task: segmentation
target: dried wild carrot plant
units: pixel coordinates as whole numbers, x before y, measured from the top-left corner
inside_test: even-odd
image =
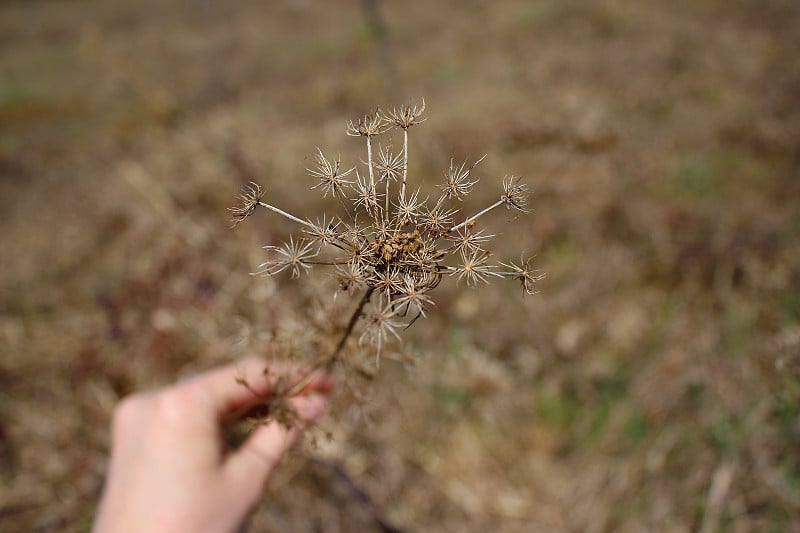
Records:
[[[240,204],[231,209],[234,227],[250,216],[260,207],[291,220],[301,227],[302,235],[278,246],[264,246],[271,257],[259,266],[258,274],[273,275],[286,271],[295,279],[320,266],[332,267],[341,292],[353,295],[357,302],[333,349],[315,362],[312,370],[327,369],[338,363],[363,373],[363,363],[358,357],[346,355],[348,345],[356,352],[365,344],[375,347],[374,367],[379,366],[383,346],[419,318],[424,317],[433,304],[432,293],[445,275],[471,286],[499,277],[518,280],[526,293],[532,294],[543,274],[531,267],[530,260],[493,264],[487,247],[493,236],[475,227],[479,218],[499,207],[522,213],[527,212],[527,186],[516,176],[504,177],[498,200],[476,213],[462,217],[458,206],[479,181],[473,172],[485,156],[470,164],[452,161],[436,196],[423,198],[419,187],[414,188],[408,181],[409,159],[408,136],[410,128],[421,123],[425,106],[424,102],[383,112],[379,110],[347,124],[346,134],[363,138],[366,144],[366,168],[344,167],[338,158],[330,159],[318,147],[308,174],[318,182],[312,187],[340,200],[345,215],[330,217],[323,215],[313,221],[296,216],[269,203],[263,187],[251,182],[239,195]],[[393,129],[402,131],[402,150],[396,154],[389,145],[375,146],[375,138]],[[306,378],[281,387],[273,395],[276,407],[305,386]]]

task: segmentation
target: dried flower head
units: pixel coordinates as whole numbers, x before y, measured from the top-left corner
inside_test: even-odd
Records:
[[[393,109],[385,114],[385,120],[402,129],[406,130],[412,126],[420,123],[427,119],[420,119],[425,110],[424,98],[419,105],[402,105]]]
[[[303,229],[303,232],[309,236],[310,240],[318,244],[318,250],[323,246],[333,244],[337,240],[339,233],[338,229],[341,224],[341,220],[328,220],[327,215],[323,214],[322,218],[317,218],[316,222]]]
[[[291,271],[291,278],[300,278],[301,272],[310,270],[311,266],[308,262],[316,256],[317,252],[313,251],[313,242],[301,240],[296,242],[291,235],[290,240],[279,247],[271,246],[265,246],[264,249],[276,252],[278,257],[263,263],[259,266],[258,274],[263,274],[274,275],[288,269]]]
[[[357,119],[356,122],[349,121],[346,130],[347,135],[369,137],[381,134],[386,131],[387,127],[385,120],[379,109],[376,109],[373,113],[365,115]]]
[[[470,178],[473,169],[487,156],[485,155],[466,168],[466,161],[457,166],[452,158],[448,170],[445,175],[446,181],[440,188],[443,192],[443,198],[460,200],[470,192],[472,188],[479,180]]]
[[[428,294],[436,285],[429,282],[433,280],[418,279],[411,277],[406,277],[399,289],[399,297],[394,301],[398,309],[402,309],[406,313],[412,313],[422,317],[426,316],[426,308],[435,305],[432,299]]]
[[[251,182],[242,189],[237,197],[241,204],[227,209],[232,212],[233,220],[233,228],[254,213],[265,193],[264,189],[259,185],[254,182]]]
[[[515,209],[524,213],[527,207],[527,185],[520,183],[521,178],[515,176],[505,177],[503,183],[504,194],[500,197],[509,209]]]
[[[394,155],[390,146],[379,148],[378,159],[374,164],[379,173],[379,182],[390,181],[396,182],[402,175],[405,169],[402,152]]]
[[[466,253],[485,251],[483,246],[496,235],[486,233],[484,229],[474,231],[468,226],[459,228],[450,234],[447,238],[452,241],[459,251]]]
[[[453,275],[457,276],[458,280],[465,280],[468,286],[476,286],[479,282],[488,283],[489,276],[499,276],[498,272],[493,271],[493,266],[488,263],[489,256],[489,252],[480,250],[476,250],[471,252],[464,250],[461,253],[461,264],[450,272],[451,277]]]
[[[411,223],[416,223],[421,215],[425,206],[425,200],[418,200],[420,190],[418,187],[412,194],[405,196],[401,196],[397,201],[395,212],[395,220],[400,224],[404,226]]]
[[[506,263],[499,263],[510,270],[506,272],[498,272],[498,274],[520,281],[525,294],[534,295],[537,291],[534,285],[545,277],[545,273],[541,270],[533,269],[531,265],[531,259],[523,260],[521,256],[519,265],[512,262]]]
[[[331,162],[324,155],[321,149],[317,146],[317,152],[314,157],[314,162],[315,168],[306,169],[312,177],[318,178],[320,182],[311,188],[322,188],[324,198],[328,195],[344,197],[344,188],[353,182],[344,179],[356,169],[351,168],[343,172],[340,170],[341,166],[341,162],[338,157]]]
[[[334,348],[318,362],[317,368],[338,363],[354,365],[356,359],[342,356],[349,347],[357,349],[350,340],[357,337],[359,345],[369,343],[375,346],[377,364],[383,347],[390,338],[399,338],[399,330],[425,315],[433,305],[432,292],[446,275],[471,286],[487,282],[492,278],[503,277],[520,281],[526,293],[532,294],[543,274],[531,268],[529,261],[494,265],[490,261],[492,255],[487,249],[492,235],[475,226],[480,217],[501,206],[523,212],[527,210],[527,188],[517,176],[505,177],[496,202],[456,223],[459,210],[447,204],[460,201],[471,192],[479,180],[472,173],[486,155],[471,164],[451,162],[435,201],[423,196],[420,187],[407,192],[409,127],[421,123],[425,104],[402,106],[384,114],[377,111],[348,124],[346,134],[366,138],[366,172],[353,168],[343,171],[339,159],[328,160],[319,147],[309,174],[320,181],[314,186],[350,205],[344,216],[329,218],[324,215],[312,222],[284,211],[264,201],[264,190],[252,183],[240,195],[241,205],[231,209],[237,224],[260,206],[300,224],[306,237],[297,241],[292,237],[281,247],[264,247],[275,256],[261,265],[258,272],[271,276],[287,270],[295,278],[317,266],[334,266],[338,292],[356,295],[357,303]],[[372,137],[386,133],[391,127],[400,130],[403,138],[402,152],[396,154],[388,147],[380,148],[375,158],[372,148]],[[354,172],[354,180],[344,179]]]

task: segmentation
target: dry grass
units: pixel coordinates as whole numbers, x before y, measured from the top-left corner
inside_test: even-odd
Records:
[[[276,193],[275,203],[305,218],[334,205],[324,198],[306,201],[315,144],[356,162],[363,147],[342,137],[342,123],[368,108],[424,96],[435,117],[411,138],[414,174],[437,184],[452,155],[459,161],[487,152],[482,175],[523,174],[536,194],[533,214],[508,225],[505,216],[486,216],[488,229],[505,233],[498,256],[518,257],[519,241],[533,244],[537,265],[549,272],[537,296],[522,300],[517,286],[464,292],[443,281],[434,310],[407,333],[417,363],[411,369],[386,361],[358,409],[347,396],[326,425],[335,438],[285,464],[254,521],[255,531],[361,530],[512,531],[791,531],[800,528],[800,415],[800,181],[798,177],[800,10],[790,1],[615,2],[610,0],[501,2],[402,2],[383,5],[389,36],[378,48],[356,2],[205,3],[7,2],[0,9],[0,380],[0,531],[81,531],[89,525],[103,475],[109,413],[120,396],[254,351],[266,353],[303,336],[296,323],[327,317],[324,302],[294,288],[289,279],[250,277],[264,257],[258,246],[287,238],[293,226],[264,217],[230,232],[226,211],[231,193],[252,179]],[[468,209],[494,200],[476,192]]]

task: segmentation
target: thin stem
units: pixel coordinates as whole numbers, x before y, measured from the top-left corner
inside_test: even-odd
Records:
[[[338,260],[330,262],[320,261],[303,261],[303,264],[318,266],[334,266],[347,265],[350,261],[343,259]]]
[[[450,233],[468,225],[470,223],[492,210],[504,203],[502,199],[493,204],[486,208],[459,224],[449,229],[446,233]]]
[[[337,197],[339,201],[340,206],[342,207],[349,218],[352,218],[353,216],[350,211],[350,209],[347,204],[342,197]]]
[[[385,206],[384,219],[388,221],[389,215],[389,196],[390,180],[387,176],[386,182],[385,193]]]
[[[269,204],[259,201],[258,204],[259,205],[275,212],[289,219],[313,229],[314,225],[307,221],[303,220],[280,209]]]
[[[367,134],[366,138],[368,155],[368,163],[370,178],[370,183],[372,190],[374,190],[375,182],[374,178],[373,163],[372,155],[371,136]]]
[[[446,194],[443,193],[437,200],[434,210],[438,210],[444,203],[446,199],[447,199]]]
[[[374,196],[375,204],[374,209],[371,209],[365,205],[367,213],[371,215],[377,225],[380,221],[380,207],[377,201],[377,195],[374,176],[371,135],[366,135],[368,162],[367,160],[370,178],[370,194]]]
[[[317,371],[324,369],[328,369],[338,360],[339,355],[360,317],[364,307],[370,299],[374,291],[374,287],[370,287],[365,293],[351,316],[344,333],[343,334],[332,353],[319,361],[288,391],[287,396],[290,397],[299,393],[313,378]]]
[[[403,175],[401,190],[401,200],[405,200],[405,193],[407,180],[408,170],[408,129],[404,127],[404,141],[403,152],[404,156]]]
[[[348,252],[347,251],[344,246],[341,245],[335,242],[328,242],[324,244],[326,244],[334,247],[344,252]]]
[[[338,357],[347,340],[352,332],[359,318],[364,307],[371,297],[374,291],[374,287],[370,287],[365,293],[354,312],[351,316],[345,331],[334,350],[324,362],[326,367],[329,367]]]

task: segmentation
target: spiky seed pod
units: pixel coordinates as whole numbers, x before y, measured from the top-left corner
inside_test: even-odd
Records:
[[[264,196],[265,192],[263,188],[254,182],[251,182],[242,189],[237,197],[241,204],[227,209],[233,214],[232,225],[234,227],[253,214]]]
[[[415,192],[408,196],[399,198],[395,207],[395,215],[397,223],[400,228],[410,223],[415,223],[422,214],[425,202],[425,200],[418,200],[420,190],[418,187]]]
[[[311,241],[317,243],[318,251],[325,245],[336,245],[337,241],[340,237],[340,233],[339,229],[342,223],[337,219],[329,221],[324,213],[322,218],[317,218],[316,223],[311,223],[309,227],[303,228],[302,231],[308,235]]]
[[[496,235],[487,233],[482,229],[474,232],[468,225],[457,230],[452,236],[448,237],[454,244],[459,251],[468,254],[485,251],[484,245],[492,239]]]
[[[370,217],[374,217],[380,208],[377,191],[374,183],[370,182],[366,177],[362,178],[358,172],[356,172],[356,179],[353,188],[356,194],[354,202],[354,207],[363,209]]]
[[[507,176],[503,181],[503,193],[501,199],[509,209],[515,209],[524,213],[527,212],[527,193],[528,187],[524,184],[520,183],[521,178],[517,176]]]
[[[421,117],[425,110],[425,102],[423,98],[420,105],[402,105],[384,114],[385,120],[391,123],[397,127],[406,130],[411,127],[427,120]]]
[[[346,292],[353,292],[363,289],[367,282],[366,274],[363,266],[356,262],[351,261],[343,265],[337,265],[335,271],[338,282],[338,290]]]
[[[320,180],[320,182],[311,188],[322,188],[324,198],[329,194],[343,198],[345,197],[344,191],[346,186],[350,186],[352,181],[344,179],[355,170],[355,166],[345,171],[341,171],[341,162],[338,157],[331,162],[327,159],[321,149],[317,146],[317,151],[314,157],[314,168],[308,168],[307,170],[310,175]]]
[[[432,298],[427,294],[431,289],[425,279],[419,279],[410,275],[403,278],[403,281],[398,290],[399,295],[394,301],[399,309],[405,307],[407,311],[426,317],[426,307],[435,305]]]
[[[425,212],[420,218],[420,224],[434,239],[447,233],[453,222],[453,216],[459,211],[455,209],[447,209],[440,204],[436,204],[433,208],[426,208]]]
[[[442,190],[443,198],[460,200],[471,191],[472,187],[480,180],[470,178],[471,173],[474,169],[486,156],[485,155],[468,167],[466,167],[466,160],[457,166],[452,158],[448,170],[445,174],[445,183],[439,187]]]
[[[387,268],[387,269],[377,271],[374,275],[371,285],[389,298],[398,293],[403,281],[402,274],[398,268]]]
[[[532,259],[523,260],[521,256],[519,265],[512,262],[506,263],[499,263],[504,267],[508,268],[509,272],[500,272],[501,275],[520,281],[524,292],[530,295],[537,293],[535,284],[543,279],[546,275],[543,271],[532,268],[531,263]]]
[[[393,154],[390,146],[379,148],[378,159],[375,164],[378,174],[378,182],[389,181],[397,181],[402,175],[405,169],[402,153]]]
[[[358,136],[369,137],[378,135],[386,131],[387,125],[383,115],[378,108],[374,113],[365,115],[355,122],[349,121],[346,130],[346,134],[350,136]]]
[[[313,251],[313,242],[309,242],[302,240],[295,242],[291,235],[289,242],[284,243],[281,247],[269,246],[265,246],[264,249],[273,251],[277,253],[279,257],[261,264],[256,274],[263,274],[274,275],[288,269],[291,271],[291,278],[299,278],[302,271],[308,271],[312,267],[306,262],[317,256],[317,252]]]
[[[466,253],[462,251],[461,260],[461,265],[452,270],[450,275],[456,275],[459,281],[464,280],[468,286],[476,286],[479,282],[484,283],[488,283],[489,276],[498,276],[492,269],[492,266],[488,264],[489,253],[485,251],[475,251],[471,253]]]

